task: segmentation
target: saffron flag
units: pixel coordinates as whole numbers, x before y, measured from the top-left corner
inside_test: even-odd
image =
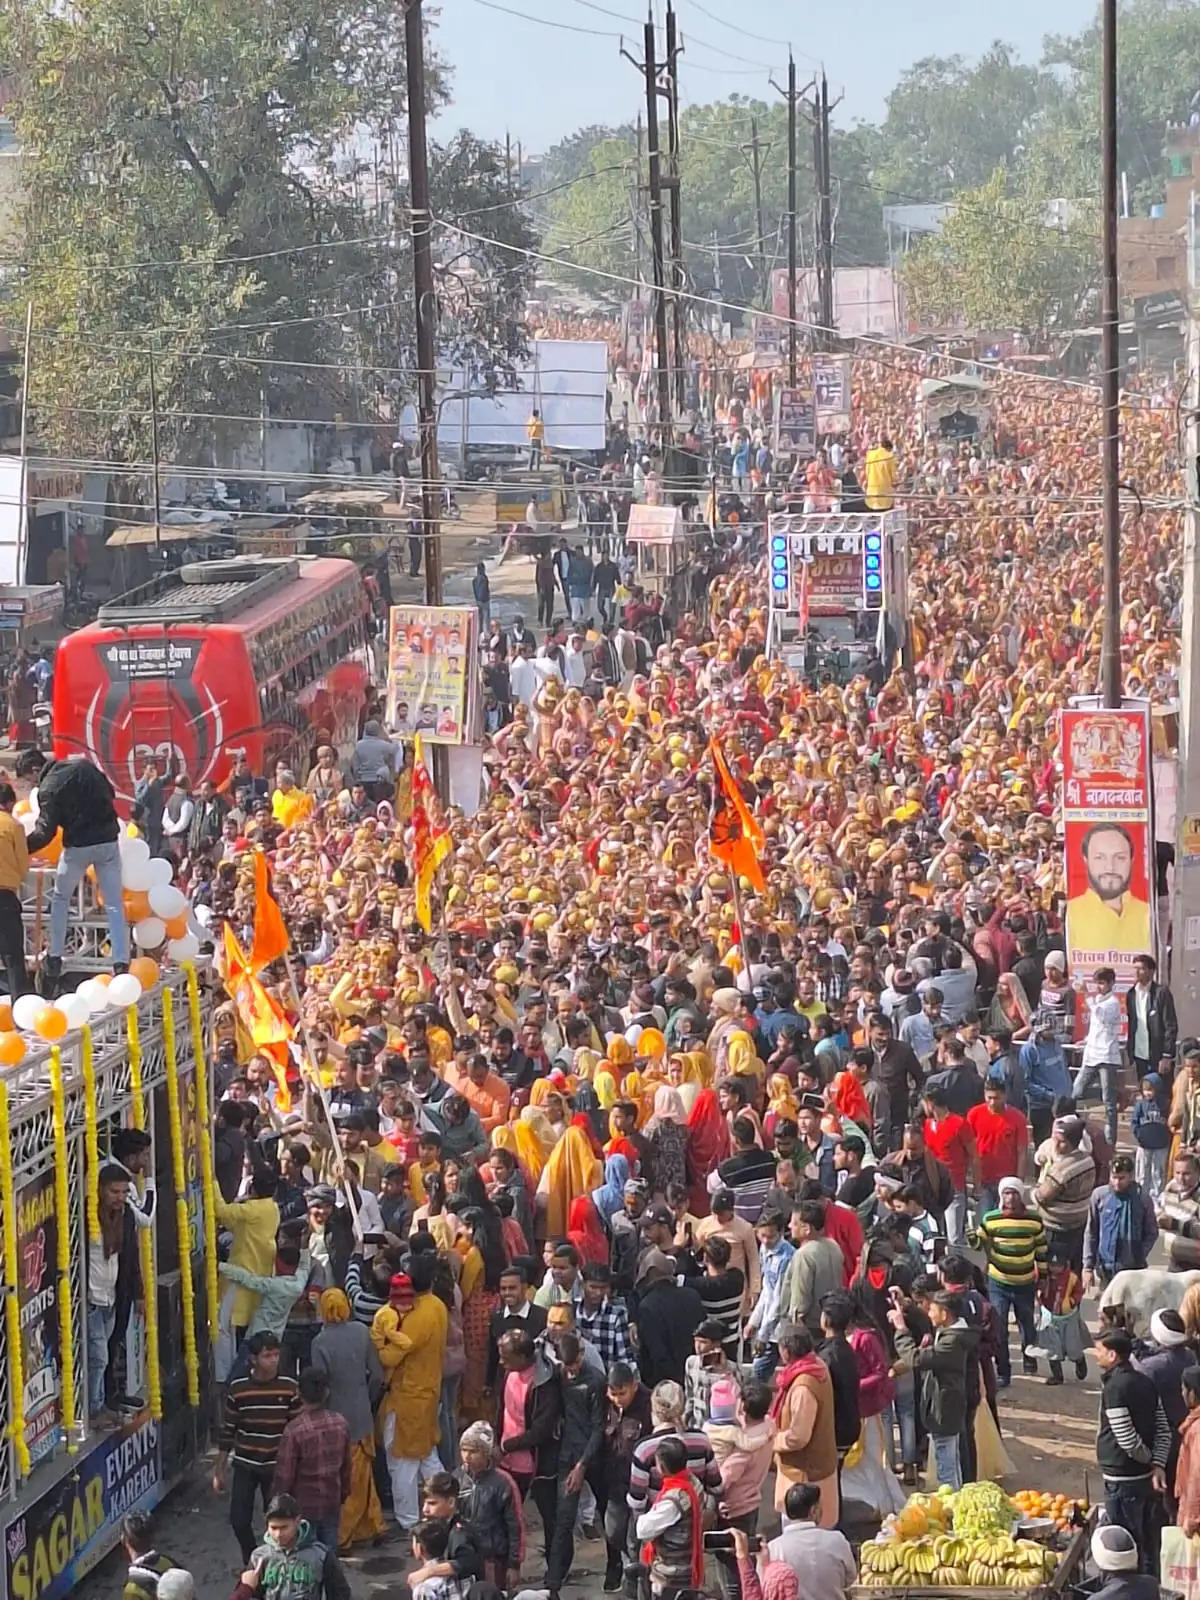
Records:
[[[286,954],[290,943],[280,908],[271,891],[266,855],[261,849],[255,853],[255,904],[253,944],[247,964],[252,972],[257,973]]]
[[[723,755],[714,741],[710,740],[709,751],[714,764],[716,780],[714,784],[709,829],[710,850],[713,857],[724,864],[732,874],[745,878],[760,894],[766,888],[761,863],[761,854],[765,843],[762,828],[750,811],[730,772]]]
[[[416,911],[417,918],[426,933],[432,933],[432,910],[431,891],[434,878],[441,863],[450,853],[452,845],[449,830],[437,813],[435,792],[424,758],[420,734],[414,735],[414,754],[411,782],[411,811],[410,822],[413,833]]]
[[[810,622],[809,573],[810,563],[804,560],[801,564],[798,603],[798,635],[802,640],[806,637]]]
[[[270,1061],[277,1083],[276,1107],[283,1115],[291,1110],[291,1096],[286,1072],[290,1061],[289,1044],[293,1036],[292,1027],[282,1009],[250,969],[249,961],[228,921],[224,926],[225,985],[234,1007],[238,1022],[248,1035],[253,1047]]]

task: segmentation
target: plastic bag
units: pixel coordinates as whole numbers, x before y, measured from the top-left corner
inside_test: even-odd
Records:
[[[1186,1536],[1178,1526],[1163,1527],[1161,1538],[1160,1579],[1162,1586],[1180,1592],[1186,1600],[1200,1600],[1200,1538]]]

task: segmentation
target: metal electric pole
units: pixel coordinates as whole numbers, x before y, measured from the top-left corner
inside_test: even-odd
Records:
[[[686,315],[682,294],[684,283],[682,232],[678,84],[677,60],[684,48],[677,40],[676,13],[668,1],[665,23],[666,33],[666,94],[668,113],[668,157],[669,175],[666,181],[669,194],[672,309],[672,363],[674,375],[674,394],[676,411],[682,416],[686,395]]]
[[[1121,705],[1122,678],[1120,652],[1120,521],[1119,310],[1117,224],[1117,0],[1102,0],[1101,122],[1102,168],[1102,266],[1103,270],[1101,332],[1103,431],[1102,439],[1103,581],[1104,601],[1101,654],[1101,691],[1104,704],[1112,709]]]
[[[830,104],[826,77],[822,72],[814,122],[814,167],[818,190],[818,261],[820,344],[823,349],[832,349],[835,333],[835,309],[833,259],[833,236],[830,159]]]
[[[1195,268],[1195,217],[1189,226],[1189,315],[1186,354],[1188,379],[1184,396],[1183,455],[1186,504],[1183,529],[1181,653],[1179,679],[1180,702],[1173,928],[1170,972],[1161,974],[1169,982],[1177,1012],[1180,1038],[1200,1033],[1200,940],[1192,936],[1200,918],[1200,857],[1195,855],[1195,818],[1200,809],[1200,688],[1194,677],[1200,666],[1200,303]]]
[[[622,52],[645,77],[646,98],[649,204],[653,289],[653,316],[657,362],[657,391],[661,442],[664,447],[671,442],[671,414],[670,351],[667,335],[663,223],[662,170],[658,122],[658,94],[655,25],[652,19],[644,24],[644,62],[639,62],[622,47]]]
[[[408,0],[405,15],[406,66],[409,134],[410,229],[413,259],[417,362],[417,416],[421,461],[425,603],[434,607],[443,604],[442,557],[440,537],[441,484],[437,452],[436,337],[437,308],[433,269],[432,226],[426,131],[425,74],[423,43],[422,0]],[[448,797],[448,771],[445,747],[434,745],[433,750],[433,780],[444,803]]]
[[[788,384],[794,388],[797,383],[797,223],[796,191],[797,181],[797,109],[800,93],[797,89],[794,57],[789,54],[788,73],[788,85],[786,91],[771,79],[772,86],[786,99],[788,109],[787,218],[788,246],[787,294],[788,314],[787,345],[788,359]]]

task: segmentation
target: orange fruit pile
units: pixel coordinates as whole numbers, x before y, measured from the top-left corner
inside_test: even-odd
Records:
[[[1052,1518],[1060,1531],[1065,1531],[1071,1527],[1074,1513],[1077,1508],[1085,1513],[1088,1508],[1086,1501],[1074,1499],[1061,1493],[1033,1490],[1021,1490],[1010,1496],[1019,1510],[1026,1518]]]

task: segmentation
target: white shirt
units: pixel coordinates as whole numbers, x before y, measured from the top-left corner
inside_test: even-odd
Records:
[[[1146,1061],[1149,1057],[1148,1015],[1149,1011],[1149,986],[1137,983],[1132,990],[1134,1004],[1133,1008],[1135,1020],[1131,1052],[1134,1057]]]
[[[510,668],[510,685],[513,693],[525,706],[530,706],[539,683],[539,678],[533,659],[521,656],[514,660]]]
[[[571,687],[582,688],[587,679],[587,650],[574,650],[568,645],[564,651],[566,683]]]
[[[856,1581],[857,1573],[851,1548],[844,1535],[838,1531],[821,1528],[810,1522],[790,1522],[785,1520],[781,1535],[767,1546],[770,1559],[784,1562],[796,1573],[805,1600],[844,1600],[845,1590]]]
[[[1082,1051],[1081,1064],[1086,1067],[1120,1063],[1121,1057],[1119,1038],[1121,1003],[1114,990],[1104,995],[1084,996],[1089,1014],[1088,1030]]]
[[[102,1308],[112,1308],[115,1304],[115,1294],[121,1254],[119,1250],[105,1257],[103,1241],[89,1243],[88,1270],[88,1304]]]

